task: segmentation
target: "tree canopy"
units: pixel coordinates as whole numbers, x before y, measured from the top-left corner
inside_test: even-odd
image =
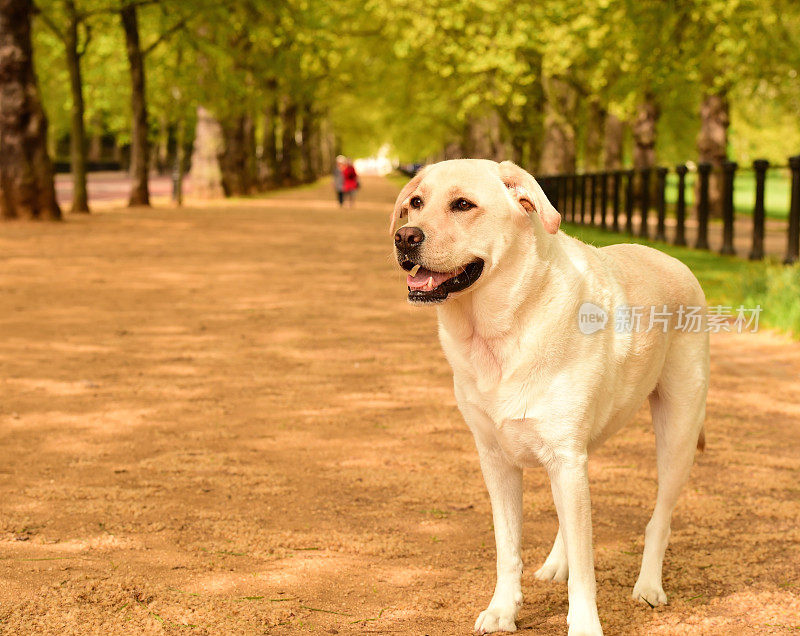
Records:
[[[695,158],[701,106],[707,95],[723,94],[730,109],[728,152],[744,162],[761,156],[781,162],[800,147],[796,113],[800,111],[800,6],[789,0],[545,0],[531,4],[504,0],[343,0],[337,3],[315,0],[38,0],[34,29],[35,58],[44,106],[50,120],[50,149],[59,160],[65,158],[72,105],[65,53],[58,36],[71,10],[78,13],[87,141],[109,139],[120,149],[131,142],[131,87],[123,33],[117,14],[124,6],[136,5],[146,74],[147,127],[154,162],[165,162],[181,127],[186,130],[185,144],[192,142],[197,106],[205,107],[220,122],[223,140],[238,134],[245,149],[252,145],[254,182],[273,171],[287,153],[282,174],[314,173],[327,167],[312,153],[368,155],[387,145],[400,160],[410,161],[461,154],[511,157],[535,168],[547,143],[572,144],[577,165],[593,165],[605,116],[633,123],[646,99],[656,105],[658,161],[675,162]]]

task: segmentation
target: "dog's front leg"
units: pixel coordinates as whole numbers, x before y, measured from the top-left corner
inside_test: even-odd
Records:
[[[568,454],[555,457],[548,467],[549,474],[561,530],[565,544],[569,566],[568,583],[569,607],[568,616],[569,636],[603,636],[596,605],[596,589],[592,542],[591,509],[587,466],[589,458],[584,454]]]
[[[497,579],[494,594],[488,607],[478,617],[474,630],[480,634],[502,631],[512,632],[516,630],[515,620],[522,601],[521,583],[522,563],[520,552],[522,519],[522,470],[510,463],[495,440],[474,431],[482,470],[491,501],[497,556]]]

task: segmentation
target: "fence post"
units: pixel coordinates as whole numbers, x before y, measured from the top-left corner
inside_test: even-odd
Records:
[[[590,225],[595,226],[596,210],[596,193],[597,175],[594,173],[592,173],[589,178],[590,188]]]
[[[561,188],[560,184],[561,178],[560,176],[554,176],[552,179],[552,190],[555,201],[553,207],[557,210],[559,209],[561,202]]]
[[[585,223],[586,204],[586,173],[580,175],[580,223],[583,224]]]
[[[669,169],[663,167],[656,168],[657,184],[657,199],[656,203],[657,211],[657,228],[655,240],[660,241],[666,241],[665,226],[666,202],[666,177]]]
[[[557,210],[560,204],[560,193],[559,176],[554,176],[550,178],[550,189],[552,194],[552,198],[551,202],[554,208]]]
[[[800,154],[789,158],[789,164],[791,171],[791,198],[789,216],[787,251],[783,264],[792,264],[798,261],[800,246]]]
[[[769,161],[761,159],[753,161],[753,168],[755,175],[755,201],[753,215],[753,238],[751,251],[749,255],[749,260],[761,260],[764,256],[765,206],[764,208],[765,185],[766,172],[769,166]]]
[[[678,176],[677,196],[676,207],[676,232],[674,240],[674,244],[678,246],[685,246],[687,243],[685,237],[685,215],[686,211],[685,190],[685,178],[689,168],[684,164],[679,164],[675,169]]]
[[[650,204],[650,180],[651,168],[644,168],[640,171],[641,177],[641,222],[639,234],[640,238],[648,238],[648,216]]]
[[[556,176],[548,178],[549,192],[552,206],[557,210],[559,206],[559,178]]]
[[[600,220],[601,228],[605,230],[607,227],[606,219],[608,198],[608,173],[604,171],[600,176],[600,186],[601,190],[600,205]]]
[[[723,243],[720,253],[724,255],[735,255],[736,253],[733,243],[734,237],[734,202],[733,198],[734,190],[734,182],[735,172],[738,166],[737,162],[729,161],[725,161],[722,166],[723,174]]]
[[[612,230],[619,233],[620,192],[621,171],[617,170],[613,172],[613,185],[612,208]]]
[[[572,174],[572,192],[571,209],[571,213],[570,218],[572,223],[576,223],[577,206],[579,186],[579,176],[576,174]]]
[[[699,191],[697,207],[698,223],[698,232],[695,247],[699,249],[709,249],[708,238],[709,193],[709,177],[712,167],[710,163],[706,162],[700,162],[697,166],[699,185]]]
[[[574,222],[575,213],[576,205],[577,189],[574,175],[569,175],[568,178],[570,193],[569,206],[569,218],[570,222]]]
[[[630,169],[627,173],[626,195],[625,208],[626,217],[625,228],[625,232],[632,235],[633,233],[633,222],[634,196],[634,185],[635,171]]]

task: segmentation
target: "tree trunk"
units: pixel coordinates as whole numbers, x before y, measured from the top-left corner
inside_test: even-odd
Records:
[[[606,171],[612,171],[621,169],[623,156],[624,134],[624,122],[613,114],[608,113],[606,117],[604,131],[603,168]]]
[[[316,180],[316,175],[314,166],[313,147],[314,149],[313,130],[314,126],[312,108],[308,103],[303,106],[301,131],[302,141],[301,149],[303,173],[303,181],[310,184]]]
[[[223,151],[219,157],[219,166],[221,170],[223,190],[226,196],[241,196],[249,193],[248,184],[246,143],[245,136],[245,116],[238,116],[222,125],[223,141]]]
[[[129,202],[129,206],[149,206],[148,168],[149,168],[148,119],[146,103],[144,60],[140,44],[136,5],[127,5],[119,11],[125,35],[127,54],[130,68],[131,82],[131,103],[133,119],[132,123],[131,172],[132,184]]]
[[[96,134],[92,134],[89,139],[87,154],[88,161],[99,162],[103,160],[103,140],[102,133],[98,133]]]
[[[495,109],[482,121],[491,144],[491,158],[495,161],[500,162],[511,159],[512,154],[511,145],[506,134],[506,130],[503,125],[501,118]]]
[[[118,137],[114,136],[113,146],[111,155],[113,160],[121,166],[125,160],[123,148],[118,142]]]
[[[329,120],[325,119],[321,128],[320,134],[321,166],[320,174],[328,174],[332,173],[335,161],[335,140]]]
[[[525,165],[525,138],[519,134],[519,131],[513,131],[509,144],[511,151],[510,159],[518,165],[523,166]]]
[[[633,159],[634,169],[655,168],[656,162],[657,123],[660,115],[659,109],[654,97],[648,94],[639,106],[633,125],[634,148]]]
[[[325,173],[324,164],[324,158],[322,144],[322,130],[320,118],[316,117],[313,122],[312,129],[311,149],[312,163],[312,168],[316,178]]]
[[[263,167],[261,182],[263,187],[268,188],[277,186],[280,180],[279,175],[279,162],[277,137],[278,133],[277,127],[279,118],[279,111],[277,97],[273,94],[266,108],[265,115],[262,162]]]
[[[493,146],[492,141],[487,132],[487,128],[483,117],[472,116],[468,123],[468,139],[464,146],[464,152],[463,156],[466,158],[493,159]]]
[[[727,98],[727,94],[723,92],[718,94],[709,93],[705,95],[700,109],[701,127],[697,137],[698,161],[703,162],[708,162],[712,164],[712,171],[709,178],[709,206],[711,216],[721,217],[722,213],[723,192],[722,165],[727,158],[727,134],[729,123],[729,104]]]
[[[498,161],[507,160],[511,154],[510,148],[502,136],[502,127],[500,117],[497,111],[493,110],[487,114],[472,118],[469,122],[467,131],[468,139],[464,145],[464,157],[471,158],[480,158]]]
[[[47,120],[41,105],[32,57],[31,32],[31,15],[33,8],[31,0],[0,0],[0,215],[4,218],[61,218],[61,212],[56,200],[52,166],[47,151]]]
[[[222,188],[226,197],[244,195],[244,189],[242,183],[242,167],[240,162],[242,149],[241,144],[241,131],[238,127],[240,121],[237,117],[233,122],[222,122],[222,151],[219,156],[219,166],[221,173]]]
[[[211,113],[202,106],[197,106],[197,121],[191,163],[190,179],[193,193],[197,196],[203,198],[218,198],[223,196],[222,179],[219,158],[223,151],[222,129],[219,123]]]
[[[282,185],[286,186],[294,184],[297,181],[295,172],[295,168],[297,149],[296,134],[297,126],[297,105],[292,101],[287,99],[282,110],[281,116],[282,122],[282,134],[281,157],[280,172]]]
[[[174,199],[177,206],[183,206],[183,188],[184,174],[185,154],[186,132],[186,123],[184,117],[180,115],[180,118],[176,125],[175,165],[174,170]],[[181,109],[176,109],[179,113],[184,111]]]
[[[87,187],[87,150],[84,112],[85,114],[81,69],[81,55],[78,50],[78,26],[79,20],[74,0],[66,0],[65,5],[68,22],[64,35],[67,65],[70,79],[71,97],[70,159],[73,184],[73,195],[71,213],[89,213]]]
[[[471,117],[463,125],[459,136],[446,145],[443,151],[444,156],[438,160],[447,160],[465,158],[477,158],[479,150],[474,145],[475,136],[472,132],[473,121]]]
[[[151,170],[161,175],[167,174],[170,169],[170,149],[171,127],[165,116],[160,118],[157,141],[154,147],[154,152],[151,148],[150,156]]]
[[[249,113],[243,117],[243,135],[245,159],[245,172],[246,190],[248,194],[252,194],[256,189],[258,172],[257,167],[255,118]]]
[[[593,99],[589,101],[588,107],[586,133],[584,141],[584,157],[583,164],[586,171],[597,172],[601,167],[601,154],[603,149],[604,133],[604,125],[607,113],[598,100]]]
[[[574,88],[564,81],[557,78],[545,78],[543,84],[545,103],[544,132],[538,173],[545,175],[574,173],[576,166],[575,133],[573,125],[577,103],[577,97]]]

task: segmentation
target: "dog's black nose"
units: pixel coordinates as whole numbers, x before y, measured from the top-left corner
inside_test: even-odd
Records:
[[[422,230],[417,227],[406,227],[399,228],[395,235],[395,243],[398,248],[405,249],[416,247],[424,240],[425,236]]]

